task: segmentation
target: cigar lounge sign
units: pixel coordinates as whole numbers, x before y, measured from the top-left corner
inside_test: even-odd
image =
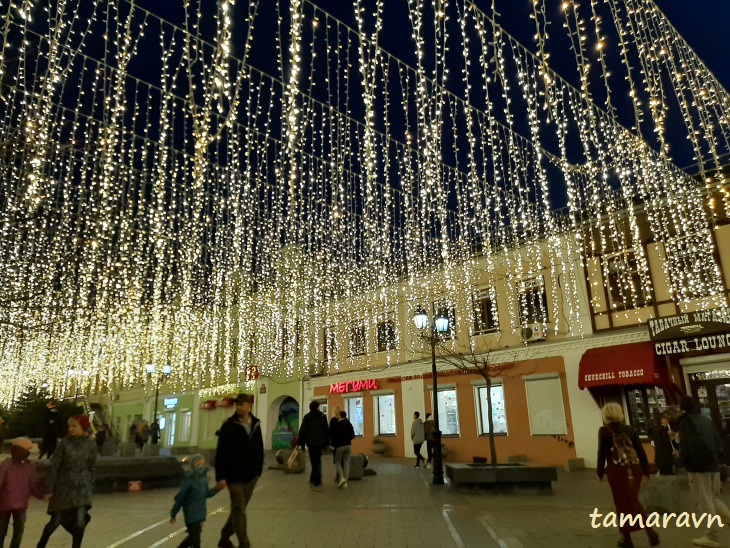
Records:
[[[652,319],[648,322],[650,338],[654,343],[656,355],[667,355],[698,351],[730,348],[730,308],[719,308],[711,310],[694,312],[664,318]]]

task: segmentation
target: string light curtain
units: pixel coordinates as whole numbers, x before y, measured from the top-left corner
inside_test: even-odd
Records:
[[[542,280],[553,288],[539,307],[565,310],[556,318],[536,314],[556,332],[580,335],[580,272],[587,257],[620,254],[619,282],[636,306],[651,301],[653,288],[642,243],[651,239],[664,244],[664,268],[675,302],[715,306],[725,301],[711,231],[730,205],[720,169],[729,149],[730,97],[651,0],[524,1],[526,18],[512,25],[535,27],[531,40],[520,40],[506,28],[498,0],[357,0],[335,16],[313,1],[178,0],[166,19],[130,0],[0,0],[0,206],[1,240],[0,351],[1,401],[11,401],[28,383],[46,383],[56,395],[143,384],[147,363],[172,365],[171,385],[178,389],[246,381],[259,374],[297,379],[321,359],[324,344],[343,347],[361,327],[372,334],[386,318],[396,333],[410,333],[397,309],[424,299],[447,299],[462,326],[471,320],[469,294],[488,277],[503,277],[499,290],[490,283],[490,298],[509,300],[518,313],[503,330],[517,329],[537,303],[521,288],[527,280]],[[676,166],[675,142],[696,159],[696,178]],[[327,372],[372,361],[367,355],[331,364]],[[400,363],[410,347],[400,343],[389,364]],[[395,31],[405,39],[397,51],[387,46]],[[329,342],[324,328],[338,326]]]

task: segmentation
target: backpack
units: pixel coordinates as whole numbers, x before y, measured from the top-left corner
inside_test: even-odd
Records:
[[[615,465],[627,466],[639,464],[638,454],[631,438],[626,431],[620,432],[615,432],[606,426],[612,437],[611,457]]]

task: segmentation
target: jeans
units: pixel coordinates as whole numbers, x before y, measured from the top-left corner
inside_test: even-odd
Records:
[[[322,484],[322,464],[321,460],[322,456],[322,447],[312,447],[308,447],[311,466],[310,482],[315,486],[318,486]]]
[[[230,513],[229,517],[221,531],[221,540],[228,540],[234,533],[239,543],[239,548],[249,548],[250,544],[247,534],[247,523],[245,511],[248,504],[253,493],[258,477],[246,483],[240,483],[228,484],[228,490],[230,495],[231,505]]]
[[[349,478],[351,451],[351,445],[344,445],[336,448],[334,453],[335,457],[335,464],[337,475],[340,480],[344,479],[345,483]]]
[[[196,523],[186,524],[187,530],[187,536],[177,548],[201,548],[202,521]]]
[[[421,454],[421,448],[423,444],[421,443],[417,443],[419,444],[413,444],[414,449],[414,453],[417,459],[416,466],[419,466],[421,461],[425,461],[425,460]]]
[[[426,440],[427,450],[427,463],[431,464],[433,457],[434,440]]]
[[[80,548],[83,538],[87,522],[86,518],[88,506],[81,506],[75,508],[60,510],[53,513],[50,520],[44,528],[41,538],[37,544],[37,548],[45,548],[48,541],[55,530],[64,522],[64,525],[72,535],[72,548]]]
[[[26,510],[16,510],[14,511],[0,512],[0,547],[3,547],[11,516],[13,517],[13,531],[10,548],[20,548],[24,530],[26,518]]]
[[[720,515],[724,523],[730,522],[730,510],[720,498],[721,486],[720,472],[701,473],[697,472],[688,472],[691,492],[698,508],[699,512],[715,515]],[[717,541],[717,529],[707,529],[705,534],[708,538]]]

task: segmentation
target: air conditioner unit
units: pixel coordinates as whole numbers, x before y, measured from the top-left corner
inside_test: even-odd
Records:
[[[541,341],[546,339],[546,327],[542,324],[527,324],[520,329],[520,334],[522,342],[528,342]]]

